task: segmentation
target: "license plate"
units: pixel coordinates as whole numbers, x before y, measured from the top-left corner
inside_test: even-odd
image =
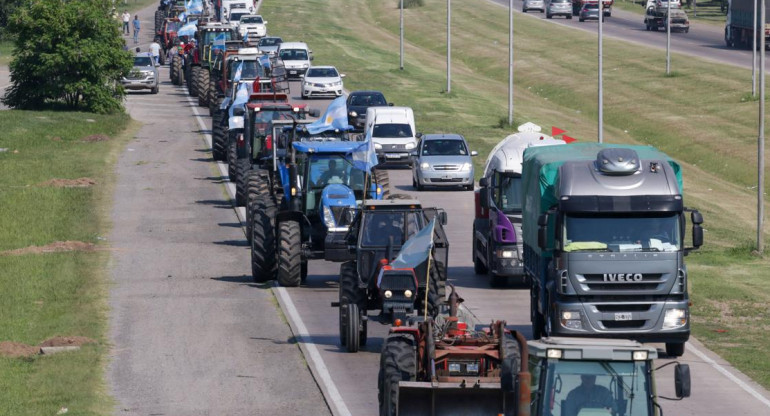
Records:
[[[297,74],[297,71],[288,71],[290,72],[288,73],[293,75]]]
[[[388,153],[387,155],[386,153],[386,158],[389,159],[397,159],[401,157],[399,156],[401,155],[397,154]]]
[[[627,321],[632,320],[632,313],[628,312],[622,312],[620,313],[615,313],[615,321]]]

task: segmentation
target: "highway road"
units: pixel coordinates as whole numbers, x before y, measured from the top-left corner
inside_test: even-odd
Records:
[[[145,124],[120,156],[110,239],[114,250],[112,273],[114,284],[111,294],[111,339],[115,346],[109,371],[109,384],[116,401],[115,415],[224,415],[255,414],[322,415],[377,415],[377,377],[380,347],[388,327],[375,323],[369,326],[369,344],[356,355],[340,349],[336,309],[329,304],[337,299],[338,263],[311,261],[306,285],[295,289],[251,283],[248,250],[242,228],[243,209],[232,209],[233,185],[225,181],[226,165],[210,160],[210,120],[205,109],[195,106],[181,88],[169,85],[167,67],[161,69],[161,94],[130,93],[127,107],[132,116]],[[470,252],[473,200],[471,191],[413,191],[409,170],[391,169],[392,192],[412,194],[426,205],[443,207],[449,215],[450,279],[481,323],[504,318],[511,328],[530,335],[528,290],[521,288],[490,289],[487,279],[473,274]],[[680,402],[660,401],[667,415],[770,415],[770,394],[693,340],[679,361],[690,364],[693,378],[693,396]],[[659,394],[673,397],[673,373],[670,366],[658,373]],[[329,100],[312,100],[307,103],[323,112]],[[151,8],[140,14],[149,26]],[[300,102],[295,81],[292,97]]]

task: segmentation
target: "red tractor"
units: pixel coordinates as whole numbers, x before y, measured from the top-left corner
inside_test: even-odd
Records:
[[[492,415],[521,416],[529,414],[530,398],[530,376],[527,370],[527,344],[523,334],[505,329],[505,321],[494,322],[489,327],[478,330],[469,326],[469,322],[459,317],[459,306],[462,300],[451,285],[452,292],[449,297],[449,316],[439,316],[436,320],[428,319],[411,326],[400,326],[398,321],[383,343],[378,380],[380,411],[380,416],[437,415]]]

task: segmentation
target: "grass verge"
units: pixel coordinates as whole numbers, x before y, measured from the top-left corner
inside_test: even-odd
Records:
[[[114,183],[113,165],[128,136],[125,131],[135,126],[127,115],[96,115],[72,112],[34,112],[9,110],[0,112],[0,125],[7,126],[0,143],[0,170],[0,251],[45,245],[56,241],[75,240],[95,244],[97,250],[21,255],[0,255],[0,317],[0,340],[36,345],[53,336],[83,336],[97,340],[78,351],[51,356],[33,356],[29,358],[0,358],[0,415],[52,415],[65,406],[69,414],[86,415],[108,414],[112,408],[102,378],[108,344],[106,333],[106,265],[110,254],[99,245],[108,228],[108,215]],[[90,178],[96,181],[94,186],[73,188],[42,185],[52,179],[72,179]],[[81,139],[94,134],[106,134],[111,140],[85,142]]]
[[[605,141],[612,143],[652,144],[684,163],[686,205],[699,208],[706,218],[706,247],[688,257],[695,336],[753,378],[770,389],[770,345],[765,328],[770,327],[770,314],[758,306],[770,304],[770,280],[761,278],[770,267],[769,259],[750,255],[755,223],[757,102],[744,99],[751,88],[750,71],[675,54],[671,62],[676,77],[665,77],[665,52],[606,38],[604,44],[604,103]],[[347,74],[346,89],[382,89],[389,101],[414,108],[419,132],[451,132],[463,134],[482,156],[513,130],[499,121],[507,114],[507,63],[508,10],[483,0],[453,3],[452,94],[446,94],[445,40],[445,2],[425,2],[425,6],[405,10],[405,69],[399,70],[399,25],[397,1],[306,0],[300,9],[289,3],[266,2],[260,10],[270,21],[270,33],[283,36],[285,41],[307,40],[314,51],[316,65],[332,64]],[[525,121],[562,128],[579,140],[596,141],[597,54],[595,36],[519,14],[515,15],[515,124]]]

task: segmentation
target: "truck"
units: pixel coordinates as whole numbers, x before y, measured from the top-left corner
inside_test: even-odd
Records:
[[[597,3],[599,0],[572,0],[572,8],[574,16],[579,16],[581,10],[584,4],[589,3]],[[604,7],[604,16],[610,17],[612,12],[612,5],[614,4],[614,0],[602,0]]]
[[[472,232],[472,256],[475,273],[479,275],[489,275],[491,286],[499,286],[511,280],[525,284],[526,276],[523,269],[522,236],[521,226],[522,218],[521,172],[524,149],[534,146],[561,145],[566,142],[540,133],[541,127],[531,123],[526,123],[518,127],[518,132],[508,136],[495,146],[489,154],[478,188],[475,192],[475,216]]]
[[[726,45],[731,48],[751,48],[753,34],[756,29],[757,35],[757,40],[756,44],[759,45],[759,37],[764,29],[764,33],[766,45],[770,45],[770,12],[768,12],[766,3],[761,3],[757,0],[755,4],[750,0],[728,0],[728,5],[724,35]],[[761,10],[762,4],[765,4],[766,9],[764,25],[760,22]],[[752,24],[755,6],[757,7],[757,15],[755,24]]]
[[[658,356],[657,349],[631,340],[552,337],[527,341],[520,332],[507,329],[504,321],[495,321],[487,326],[475,324],[472,316],[457,306],[461,301],[452,289],[447,308],[451,311],[436,318],[392,328],[383,343],[378,380],[380,416],[440,415],[445,416],[487,415],[528,416],[628,415],[637,416],[655,416],[663,414],[658,401],[668,397],[658,396],[654,372],[668,365],[674,365],[674,401],[691,396],[690,366],[673,361],[656,368],[654,361]]]
[[[703,244],[702,216],[697,210],[684,207],[681,166],[667,155],[650,146],[580,143],[567,146],[531,147],[525,150],[522,172],[524,202],[522,218],[524,269],[530,281],[532,336],[583,336],[621,338],[664,343],[668,356],[681,356],[690,334],[690,318],[687,268],[683,257]],[[684,244],[688,212],[692,226],[692,247]]]
[[[668,22],[667,16],[669,12],[669,7],[668,2],[650,1],[645,13],[644,22],[647,31],[651,31],[666,30],[666,26]],[[689,20],[685,11],[681,8],[679,4],[674,5],[672,0],[670,7],[671,18],[670,16],[671,31],[689,32]]]

